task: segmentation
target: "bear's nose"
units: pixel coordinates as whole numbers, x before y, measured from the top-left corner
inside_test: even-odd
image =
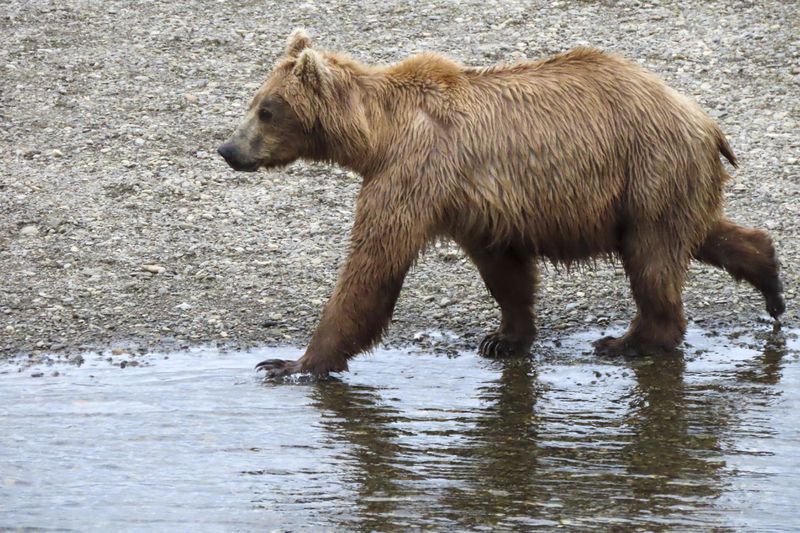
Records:
[[[221,156],[229,163],[234,159],[236,154],[236,150],[234,146],[230,142],[226,142],[219,146],[217,150],[218,154]]]

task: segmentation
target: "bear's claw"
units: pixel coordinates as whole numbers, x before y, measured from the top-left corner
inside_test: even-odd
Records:
[[[255,370],[258,371],[264,370],[266,379],[274,379],[301,372],[302,370],[301,365],[299,361],[276,359],[269,359],[261,362],[256,365]]]
[[[478,350],[479,354],[485,357],[494,358],[508,357],[510,356],[527,354],[532,343],[532,340],[512,340],[502,333],[495,332],[488,335],[480,342]]]

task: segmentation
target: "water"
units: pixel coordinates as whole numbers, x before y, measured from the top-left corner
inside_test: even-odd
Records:
[[[0,367],[0,529],[258,531],[266,529],[404,530],[421,528],[455,530],[603,529],[792,531],[800,529],[796,505],[800,497],[800,343],[797,332],[759,331],[753,334],[710,336],[692,329],[684,357],[632,360],[598,359],[587,351],[588,343],[598,332],[572,335],[557,345],[540,346],[532,360],[490,361],[469,353],[456,357],[388,350],[356,359],[339,381],[284,384],[263,383],[251,369],[263,357],[296,357],[296,350],[276,349],[222,355],[212,349],[146,357],[144,366],[120,368],[99,355],[87,355],[85,364],[32,367],[20,372],[9,362]]]

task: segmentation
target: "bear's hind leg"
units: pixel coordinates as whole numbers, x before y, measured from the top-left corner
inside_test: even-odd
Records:
[[[779,264],[773,244],[768,234],[762,230],[745,228],[725,219],[721,219],[712,228],[705,240],[694,254],[696,259],[725,270],[736,280],[745,280],[762,293],[766,302],[766,309],[772,317],[777,319],[785,310],[782,284],[779,273]]]
[[[500,328],[483,339],[479,345],[479,354],[488,357],[500,357],[518,355],[527,353],[536,335],[533,312],[538,273],[534,258],[525,251],[508,248],[500,250],[467,250],[471,258],[476,265],[489,291],[498,303],[501,309],[502,316]]]
[[[630,281],[632,291],[637,307],[637,313],[628,331],[620,338],[606,337],[594,342],[596,352],[601,355],[622,355],[629,356],[663,354],[675,350],[682,340],[686,329],[686,321],[683,315],[682,292],[690,256],[671,231],[643,230],[639,229],[624,238],[620,252],[626,273]]]

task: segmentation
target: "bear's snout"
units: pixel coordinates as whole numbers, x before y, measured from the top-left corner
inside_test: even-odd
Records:
[[[251,172],[257,170],[258,164],[244,161],[240,152],[236,145],[230,142],[226,142],[218,147],[217,152],[228,164],[231,168],[237,171],[244,171]]]

